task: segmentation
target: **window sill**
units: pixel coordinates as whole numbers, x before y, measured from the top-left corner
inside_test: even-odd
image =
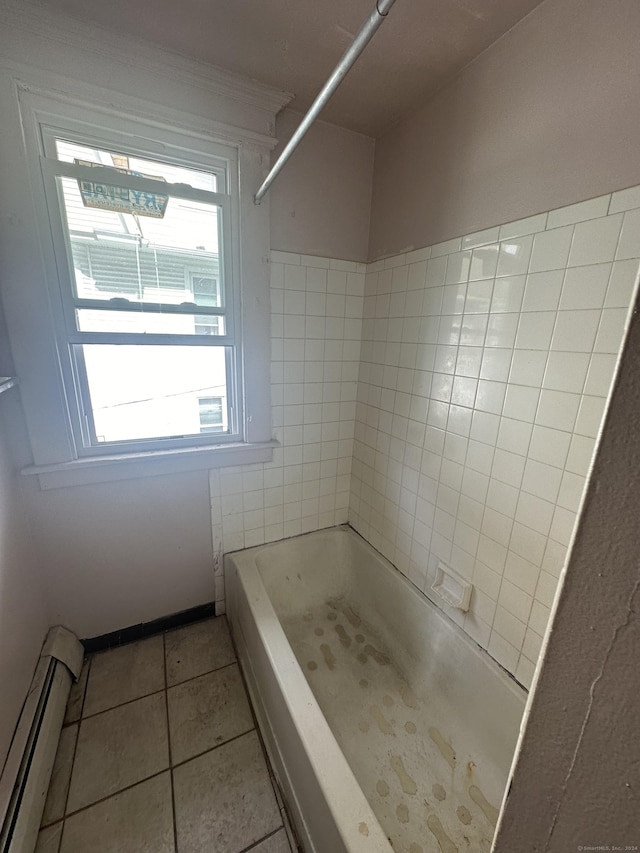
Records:
[[[152,476],[265,462],[271,462],[274,448],[280,446],[276,440],[266,442],[234,444],[160,451],[93,457],[86,457],[66,462],[28,466],[20,472],[26,476],[37,476],[40,488],[44,490]]]

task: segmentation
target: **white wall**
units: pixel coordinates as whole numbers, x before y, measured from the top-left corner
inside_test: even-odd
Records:
[[[636,47],[640,22],[640,5],[634,0],[547,0],[484,52],[429,101],[412,112],[376,143],[369,260],[375,260],[640,183],[640,161],[637,155],[637,130],[640,123],[640,53]]]
[[[429,596],[439,559],[475,585],[470,609],[466,615],[435,600],[484,648],[527,687],[531,681],[572,532],[611,382],[640,262],[640,188],[635,188],[368,265],[366,280],[363,335],[349,519],[353,526]]]
[[[19,432],[24,429],[18,389],[13,388],[0,395],[0,682],[2,693],[0,704],[0,773],[2,768],[22,705],[27,693],[46,633],[50,625],[40,561],[34,543],[32,524],[27,514],[20,488],[20,476],[17,470],[16,449],[11,438],[19,440]],[[4,344],[6,340],[3,318],[0,313],[0,372],[12,369]]]
[[[367,260],[375,143],[372,138],[318,120],[312,126],[274,183],[268,195],[271,215],[271,249],[362,262]],[[291,109],[285,109],[277,116],[276,133],[279,142],[272,155],[273,163],[302,120],[302,115]]]

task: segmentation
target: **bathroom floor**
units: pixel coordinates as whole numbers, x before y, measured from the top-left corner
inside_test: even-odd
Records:
[[[47,798],[36,853],[223,853],[290,853],[297,849],[261,744],[224,616],[218,617],[90,656],[85,662],[82,676],[71,692]]]

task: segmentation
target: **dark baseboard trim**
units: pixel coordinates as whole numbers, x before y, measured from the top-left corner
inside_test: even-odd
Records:
[[[215,605],[213,601],[168,616],[162,617],[146,623],[142,623],[92,638],[83,639],[82,642],[86,653],[88,654],[112,648],[132,642],[175,628],[215,616]]]

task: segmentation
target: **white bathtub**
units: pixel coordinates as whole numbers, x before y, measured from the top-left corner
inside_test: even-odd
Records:
[[[228,616],[241,663],[272,762],[305,851],[321,853],[392,853],[489,851],[524,708],[525,692],[454,624],[351,528],[339,527],[227,555],[225,561]]]

